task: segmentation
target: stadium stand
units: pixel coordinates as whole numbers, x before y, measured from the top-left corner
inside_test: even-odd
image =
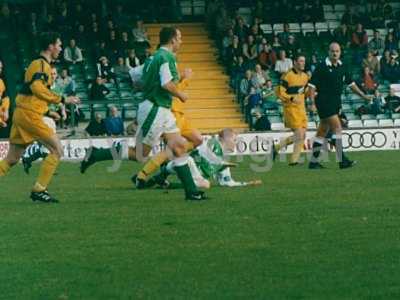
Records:
[[[143,62],[157,46],[157,34],[162,24],[185,20],[186,15],[205,15],[205,23],[178,23],[184,35],[184,45],[178,58],[182,69],[187,66],[194,70],[195,76],[189,90],[191,100],[187,106],[187,114],[203,132],[214,132],[223,127],[231,127],[241,130],[251,127],[259,113],[270,121],[272,129],[281,130],[283,122],[281,102],[271,92],[279,83],[280,79],[274,68],[279,50],[284,49],[290,58],[297,52],[305,53],[308,59],[307,71],[311,74],[317,63],[324,59],[328,42],[337,41],[343,46],[343,61],[352,66],[351,72],[357,83],[362,84],[362,64],[368,49],[373,50],[380,65],[380,73],[372,75],[378,84],[373,102],[369,103],[345,92],[343,99],[343,111],[349,118],[351,126],[375,126],[380,127],[399,126],[400,120],[397,109],[387,101],[392,86],[395,95],[400,95],[400,89],[395,85],[399,82],[400,70],[398,59],[400,2],[370,1],[364,5],[342,1],[335,2],[312,0],[301,6],[293,1],[276,2],[262,1],[227,1],[172,1],[161,4],[156,1],[149,1],[145,4],[103,1],[101,5],[90,5],[93,0],[79,2],[47,1],[38,6],[36,1],[1,4],[0,33],[0,57],[5,66],[8,92],[14,98],[22,79],[23,72],[36,52],[35,38],[40,31],[51,29],[62,33],[65,46],[74,38],[84,60],[80,64],[66,63],[61,59],[57,64],[59,70],[66,66],[75,83],[76,93],[82,100],[82,105],[68,112],[84,126],[98,114],[106,118],[111,104],[117,108],[126,122],[134,120],[141,95],[131,84],[126,77],[115,75],[113,68],[118,68],[117,73],[124,70],[123,65],[117,65],[118,57],[129,63],[128,56],[133,48],[135,58]],[[240,92],[240,83],[247,69],[254,70],[257,63],[261,64],[273,88],[260,87],[256,92],[261,94],[262,102],[252,106]],[[105,86],[110,92],[102,99],[92,99],[91,94],[92,87],[99,75],[107,80]],[[98,65],[104,56],[108,58],[110,64],[106,70],[99,71]],[[257,54],[255,58],[245,59],[242,63],[244,44],[247,51]],[[367,36],[368,45],[355,46],[355,40],[362,36]],[[317,116],[309,114],[309,128],[314,129],[318,121]],[[354,31],[359,23],[364,25],[359,34]],[[246,43],[250,34],[254,37],[254,43]],[[361,119],[365,114],[372,115],[371,119]],[[238,40],[238,47],[233,46],[236,36]]]

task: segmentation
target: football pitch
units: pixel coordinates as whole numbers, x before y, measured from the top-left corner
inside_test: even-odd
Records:
[[[305,166],[291,168],[284,163],[276,163],[270,172],[256,174],[250,170],[248,158],[232,172],[236,180],[263,179],[263,186],[230,189],[214,187],[206,193],[212,198],[200,203],[184,202],[182,190],[134,190],[128,178],[139,166],[134,163],[123,163],[119,172],[111,173],[106,169],[112,163],[101,163],[88,170],[87,174],[81,176],[76,163],[62,163],[51,187],[51,192],[62,202],[58,204],[35,204],[28,200],[29,192],[38,170],[38,165],[34,165],[31,176],[24,175],[21,165],[14,168],[8,177],[1,179],[0,264],[0,299],[346,299],[400,299],[400,157],[398,151],[353,153],[350,157],[359,161],[354,169],[339,170],[334,162],[326,164],[329,169],[309,171]]]

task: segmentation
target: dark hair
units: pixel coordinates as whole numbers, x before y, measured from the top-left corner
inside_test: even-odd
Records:
[[[306,57],[306,55],[302,53],[298,53],[293,56],[293,60],[296,61],[301,57]]]
[[[44,32],[40,34],[39,39],[39,45],[40,51],[44,51],[48,49],[49,45],[54,44],[56,43],[58,39],[61,39],[59,34],[54,32]]]
[[[177,36],[177,28],[173,27],[163,27],[160,32],[159,35],[160,45],[165,45],[171,42],[171,40]]]

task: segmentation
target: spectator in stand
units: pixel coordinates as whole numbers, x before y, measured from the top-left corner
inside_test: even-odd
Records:
[[[61,34],[66,34],[70,31],[71,27],[70,20],[71,22],[71,15],[68,8],[67,2],[61,2],[60,9],[58,13],[56,15],[57,17],[56,22],[58,29]]]
[[[358,23],[355,30],[352,35],[352,39],[351,43],[353,48],[356,49],[364,50],[367,49],[368,43],[368,36],[361,23]]]
[[[238,56],[236,62],[232,65],[230,69],[231,79],[231,86],[236,89],[239,85],[241,80],[245,75],[247,68],[246,63],[245,65],[243,56]]]
[[[128,56],[126,57],[125,62],[126,66],[130,69],[130,68],[134,68],[140,65],[140,63],[139,59],[136,55],[136,53],[135,49],[130,49],[128,52]]]
[[[106,135],[106,132],[105,123],[101,115],[102,114],[96,113],[95,116],[89,123],[85,130],[90,136],[102,136]]]
[[[277,101],[276,93],[271,80],[267,80],[264,90],[262,92],[263,103],[262,106],[263,109],[272,110],[277,110],[279,107],[279,105]]]
[[[128,33],[125,30],[121,35],[121,39],[119,42],[119,51],[121,56],[126,57],[128,54],[130,49],[133,49],[133,44],[129,39]]]
[[[399,65],[396,59],[397,58],[397,54],[390,54],[389,64],[388,62],[387,64],[387,59],[385,56],[385,60],[383,64],[381,64],[381,71],[382,77],[383,79],[388,81],[391,83],[396,83],[399,81],[399,77],[400,73]]]
[[[341,24],[345,24],[348,26],[352,26],[356,25],[359,21],[359,17],[355,14],[355,11],[354,6],[347,6],[346,9],[345,13],[343,15],[341,20]]]
[[[250,31],[248,25],[246,24],[241,16],[238,16],[236,19],[236,24],[234,28],[234,33],[237,37],[238,36],[240,42],[244,43],[246,40],[247,36],[251,35],[250,34]]]
[[[312,8],[311,4],[306,1],[304,1],[299,9],[297,14],[299,23],[308,22],[312,22],[312,15],[311,8]]]
[[[74,23],[72,24],[75,28],[76,27],[80,24],[82,24],[85,22],[87,14],[86,13],[83,9],[82,4],[79,2],[77,2],[72,13],[71,19],[72,19]]]
[[[243,45],[243,55],[247,61],[248,64],[252,66],[254,66],[256,62],[258,55],[257,50],[257,46],[255,42],[254,37],[251,35],[249,35],[246,43],[244,44]]]
[[[267,116],[268,115],[262,114],[258,111],[256,111],[254,117],[255,115],[255,121],[253,127],[254,130],[257,131],[267,131],[271,130],[271,124]]]
[[[253,127],[252,120],[252,110],[256,108],[261,107],[262,103],[262,97],[261,92],[257,91],[257,87],[251,86],[249,95],[244,99],[246,116],[245,116],[247,121],[250,125],[250,129],[254,128]]]
[[[373,74],[368,67],[364,67],[363,70],[361,86],[361,88],[366,94],[373,95],[377,89],[378,88],[378,84],[375,79]]]
[[[290,31],[290,25],[287,23],[286,22],[283,26],[283,32],[278,35],[280,43],[284,46],[288,43],[289,36],[293,35]]]
[[[292,59],[292,58],[298,54],[301,50],[298,44],[295,40],[295,37],[292,35],[291,34],[288,38],[288,42],[287,43],[284,47],[286,53],[288,57]]]
[[[98,60],[102,57],[110,57],[111,55],[110,51],[109,51],[105,41],[100,41],[99,46],[94,49],[94,57]]]
[[[273,51],[271,46],[267,43],[263,44],[260,52],[258,56],[258,62],[262,67],[264,70],[271,69],[272,69],[275,64],[277,59],[276,56],[275,52]]]
[[[27,29],[27,31],[30,35],[35,37],[41,29],[39,23],[37,16],[38,15],[34,12],[31,12],[29,19],[26,25],[27,25],[26,31]]]
[[[314,73],[315,70],[320,63],[320,61],[317,56],[317,54],[313,53],[315,54],[312,54],[309,64],[306,68],[308,74],[310,78],[313,72]]]
[[[103,37],[99,29],[99,26],[97,22],[92,22],[94,23],[91,23],[90,31],[88,35],[90,39],[90,42],[93,44],[99,43],[103,38]]]
[[[116,77],[119,81],[119,82],[123,81],[125,82],[129,82],[129,77],[130,79],[129,73],[130,67],[127,66],[124,61],[123,57],[118,57],[116,67],[115,65],[114,70]]]
[[[352,36],[350,31],[345,23],[342,23],[339,27],[334,30],[333,37],[333,41],[339,43],[339,44],[343,50],[349,47],[351,43],[351,38]]]
[[[235,35],[234,34],[233,29],[230,28],[227,33],[224,37],[222,41],[222,57],[226,59],[227,59],[227,54],[229,47],[231,47],[232,46]]]
[[[391,32],[390,31],[387,35],[385,42],[385,50],[388,50],[392,52],[395,51],[397,52],[398,48],[398,43],[394,38],[394,34]]]
[[[106,118],[105,123],[106,130],[106,134],[109,136],[120,136],[124,134],[124,124],[122,119],[119,115],[117,108],[113,105],[110,109],[110,116]]]
[[[310,10],[311,16],[311,21],[316,22],[320,22],[324,21],[324,13],[323,6],[320,0],[316,0],[312,2],[311,1],[311,6]]]
[[[239,39],[237,36],[234,36],[232,45],[227,48],[226,56],[226,60],[229,66],[233,67],[233,64],[237,63],[237,60],[239,56],[243,56],[243,48],[240,44]]]
[[[133,40],[135,44],[135,48],[145,49],[145,48],[150,46],[150,45],[147,33],[143,23],[143,20],[139,19],[136,22],[135,26],[132,30],[132,34]]]
[[[380,33],[378,30],[374,30],[373,37],[369,42],[368,45],[368,49],[373,52],[373,55],[378,56],[382,55],[385,48],[385,44],[383,39],[381,38],[380,37]]]
[[[97,63],[97,75],[108,82],[113,81],[115,82],[115,78],[116,78],[113,67],[111,66],[107,57],[102,57],[99,59],[99,63]]]
[[[63,95],[70,96],[74,95],[76,91],[76,84],[75,82],[69,74],[68,70],[67,68],[63,68],[61,72],[60,76],[57,77],[56,81],[57,85],[61,88],[62,92]]]
[[[109,34],[109,39],[108,37],[107,44],[108,50],[111,56],[110,57],[111,60],[113,61],[117,60],[116,59],[120,54],[120,41],[117,39],[116,32],[115,30],[111,30]]]
[[[124,28],[124,30],[127,28],[125,28],[130,22],[130,20],[129,16],[124,13],[124,8],[122,4],[120,3],[116,5],[116,10],[113,14],[113,20],[117,27],[120,28]]]
[[[108,19],[106,23],[105,29],[104,32],[105,37],[110,37],[110,34],[113,30],[116,34],[117,28],[115,26],[113,21],[111,20],[113,19]]]
[[[71,39],[69,43],[69,46],[66,47],[64,51],[64,60],[68,65],[75,64],[79,64],[83,62],[83,57],[81,49],[76,45],[76,43],[75,39]]]
[[[378,59],[374,54],[373,50],[369,50],[366,55],[362,63],[363,68],[368,67],[370,71],[371,73],[372,71],[372,74],[376,75],[380,74],[380,63]]]
[[[273,41],[271,47],[272,45],[272,49],[275,53],[279,53],[283,48],[282,45],[279,40],[279,37],[276,35],[273,36]]]
[[[388,96],[386,97],[385,98],[385,103],[384,107],[386,111],[386,112],[393,113],[400,113],[400,97],[396,95],[395,90],[392,88],[391,88]]]
[[[245,98],[249,96],[250,92],[250,88],[252,84],[252,77],[253,75],[251,70],[246,70],[245,75],[245,77],[241,80],[240,85],[240,101],[243,108],[244,100]]]
[[[99,75],[93,83],[90,92],[90,97],[91,101],[106,100],[106,96],[110,93],[110,90],[105,86],[106,80],[102,78]]]
[[[259,30],[259,26],[257,24],[253,24],[255,25],[252,25],[250,29],[250,33],[249,34],[254,36],[257,43],[260,43],[262,41],[263,37],[263,36],[260,29]]]
[[[253,73],[252,80],[251,79],[252,86],[256,88],[257,92],[261,92],[266,86],[268,80],[270,80],[270,78],[266,71],[263,70],[260,64],[257,64],[255,67],[255,72]]]
[[[275,71],[282,75],[288,71],[293,67],[293,63],[292,60],[286,57],[286,53],[285,50],[281,50],[279,53],[279,57],[275,65]]]
[[[81,46],[81,50],[87,50],[89,45],[90,46],[91,46],[89,42],[89,37],[83,24],[79,24],[77,27],[76,34],[75,33],[76,39],[76,43]]]

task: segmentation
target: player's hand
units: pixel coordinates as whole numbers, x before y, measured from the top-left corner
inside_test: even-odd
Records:
[[[193,74],[193,73],[192,69],[188,68],[185,68],[182,74],[182,80],[185,79],[191,80],[190,79],[192,78]]]
[[[302,102],[301,98],[300,100],[300,95],[297,95],[293,97],[292,103],[297,104],[301,104]]]
[[[188,95],[184,94],[186,93],[180,92],[179,93],[178,97],[182,102],[186,102],[188,99]]]
[[[70,96],[66,98],[65,101],[66,104],[78,104],[80,103],[80,99],[78,97],[74,96]]]

